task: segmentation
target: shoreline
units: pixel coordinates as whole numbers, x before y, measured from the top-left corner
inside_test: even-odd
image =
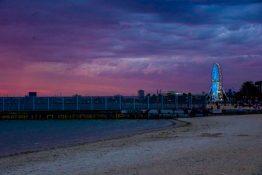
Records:
[[[43,151],[39,152],[20,155],[10,157],[0,158],[0,169],[1,175],[9,175],[13,174],[26,175],[36,175],[55,174],[76,175],[95,174],[100,175],[105,174],[110,175],[135,174],[139,175],[144,174],[160,175],[163,174],[167,175],[171,174],[184,175],[198,174],[205,175],[212,174],[216,175],[229,174],[262,174],[262,156],[258,156],[262,151],[262,139],[261,135],[262,127],[262,115],[242,115],[240,116],[220,116],[197,118],[183,118],[182,121],[192,123],[183,127],[163,129],[161,130],[114,139],[76,146]]]
[[[179,119],[164,119],[169,122],[171,124],[164,127],[155,128],[151,129],[145,129],[138,131],[134,131],[134,132],[129,134],[127,133],[126,133],[122,135],[118,135],[108,136],[108,138],[99,138],[79,143],[62,145],[58,146],[40,149],[39,150],[25,151],[22,152],[5,155],[0,155],[0,159],[5,158],[18,156],[23,155],[32,154],[45,151],[50,151],[58,149],[63,149],[80,146],[84,146],[89,144],[93,144],[102,142],[107,141],[120,139],[127,138],[138,135],[142,135],[143,134],[156,132],[164,130],[169,130],[167,129],[174,128],[183,127],[190,124],[190,123],[178,120]]]

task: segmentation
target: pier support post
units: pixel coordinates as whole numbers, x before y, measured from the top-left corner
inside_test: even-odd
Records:
[[[107,97],[104,97],[105,103],[105,110],[109,109],[108,108],[107,103]]]
[[[136,109],[136,105],[135,96],[133,98],[133,109],[135,110]]]
[[[93,97],[91,97],[90,108],[92,111],[94,109],[93,102]]]
[[[3,113],[5,110],[5,99],[6,98],[2,97],[2,107]]]
[[[150,100],[148,95],[147,98],[147,107],[149,111],[150,105]]]
[[[191,109],[192,109],[192,94],[190,93],[186,96],[188,96],[188,108]]]
[[[62,98],[62,109],[64,112],[65,108],[65,100],[63,96]]]
[[[163,108],[163,95],[161,93],[161,111]]]
[[[121,96],[119,96],[120,100],[119,98],[119,107],[121,111],[122,109],[122,100]]]
[[[18,100],[17,104],[18,106],[17,107],[19,112],[21,109],[20,104],[21,106],[20,101],[20,97],[18,97],[17,100]]]
[[[32,101],[33,99],[33,111],[35,111],[35,97],[33,97]]]
[[[175,108],[177,111],[178,107],[178,96],[179,95],[175,94]]]
[[[48,96],[47,98],[47,109],[49,112],[50,108],[50,100]]]
[[[78,112],[79,108],[79,99],[77,94],[76,99],[76,109]]]

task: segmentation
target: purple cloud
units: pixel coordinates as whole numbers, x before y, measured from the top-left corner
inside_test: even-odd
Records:
[[[0,5],[0,78],[1,84],[0,93],[20,95],[30,90],[36,90],[44,95],[58,93],[70,94],[77,93],[94,95],[105,94],[135,94],[137,89],[143,88],[149,91],[155,91],[156,89],[199,92],[204,91],[209,91],[210,81],[210,74],[212,63],[217,62],[222,65],[224,72],[224,82],[225,88],[233,88],[238,89],[242,82],[248,80],[261,80],[262,66],[262,26],[261,22],[262,16],[262,4],[259,0],[251,1],[216,1],[206,0],[192,1],[134,0],[118,1],[92,0],[40,1],[26,0],[20,1],[1,0]]]

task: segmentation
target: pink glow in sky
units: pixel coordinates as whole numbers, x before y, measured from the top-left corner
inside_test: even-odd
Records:
[[[27,0],[0,0],[0,95],[23,95],[29,91],[38,91],[40,95],[70,95],[74,94],[91,95],[112,95],[117,94],[134,95],[138,89],[144,89],[148,92],[154,92],[158,89],[165,91],[171,90],[187,92],[208,92],[210,87],[212,63],[216,62],[220,63],[223,69],[225,89],[231,88],[238,90],[242,82],[249,80],[253,81],[262,80],[262,6],[261,1],[254,0],[226,1],[220,1],[204,0],[194,1],[136,0],[106,0],[47,0],[43,1]]]

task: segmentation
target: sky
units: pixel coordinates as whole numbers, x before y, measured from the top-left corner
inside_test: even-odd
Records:
[[[248,80],[255,81],[262,80],[262,0],[256,0],[0,0],[0,95],[23,95],[29,91],[36,91],[41,95],[71,95],[75,94],[88,95],[113,95],[117,94],[130,95],[135,95],[138,89],[143,89],[147,92],[154,92],[158,89],[165,91],[173,91],[198,93],[203,91],[209,92],[211,85],[211,74],[212,64],[217,62],[222,66],[224,89],[238,90],[243,82]]]

